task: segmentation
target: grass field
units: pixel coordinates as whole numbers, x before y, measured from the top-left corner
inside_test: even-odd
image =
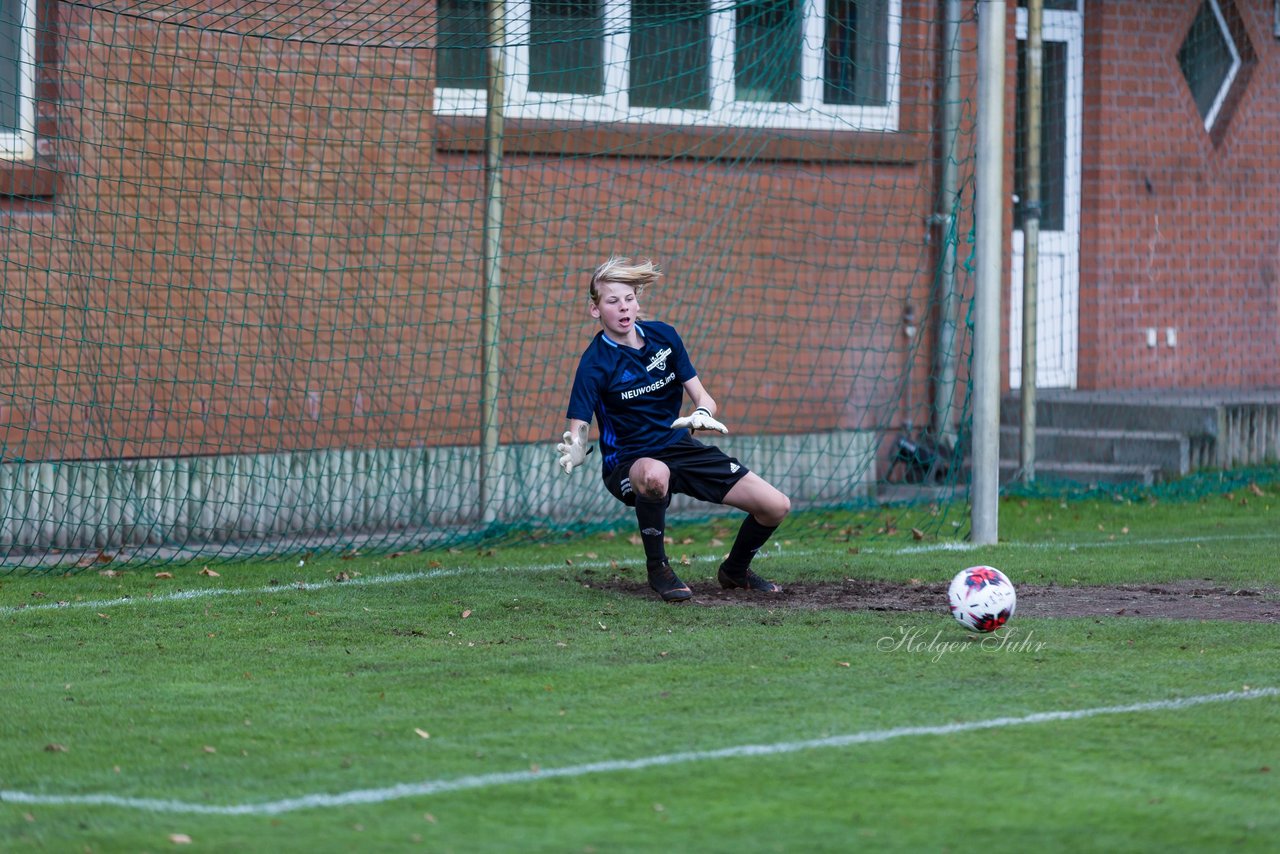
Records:
[[[1280,839],[1280,630],[1268,623],[1099,617],[1014,619],[995,644],[969,635],[945,613],[843,611],[751,606],[676,606],[583,582],[615,574],[639,579],[640,552],[622,519],[616,533],[482,550],[224,564],[142,569],[116,566],[71,577],[0,577],[0,620],[7,653],[0,707],[0,849],[7,851],[652,851],[1277,850]],[[849,578],[944,581],[963,566],[990,562],[1021,583],[1076,585],[1202,580],[1275,592],[1280,586],[1280,487],[1182,502],[1005,499],[999,546],[968,549],[893,519],[895,511],[795,514],[759,569],[785,584]],[[694,590],[707,589],[726,535],[724,521],[668,529]]]

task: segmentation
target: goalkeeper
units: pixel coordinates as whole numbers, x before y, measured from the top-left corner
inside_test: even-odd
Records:
[[[568,427],[557,447],[559,465],[566,473],[583,464],[589,451],[588,432],[593,416],[598,423],[604,485],[619,500],[634,508],[645,553],[650,587],[668,603],[688,600],[693,592],[672,570],[665,551],[665,517],[672,493],[686,494],[703,501],[731,506],[747,513],[726,560],[720,565],[717,576],[721,586],[780,594],[782,588],[752,571],[749,564],[791,509],[788,497],[717,447],[701,443],[691,433],[704,429],[727,434],[727,427],[715,418],[717,405],[700,380],[676,330],[668,324],[640,318],[639,296],[663,274],[651,261],[613,257],[597,269],[591,279],[589,312],[602,325],[580,359],[567,410]],[[681,418],[680,410],[686,392],[695,409]]]

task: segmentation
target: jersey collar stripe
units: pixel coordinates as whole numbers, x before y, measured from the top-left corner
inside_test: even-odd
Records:
[[[600,336],[602,341],[615,348],[619,348],[621,345],[611,339],[601,331]],[[635,327],[641,338],[645,338],[647,337],[642,326],[639,322],[635,322]]]

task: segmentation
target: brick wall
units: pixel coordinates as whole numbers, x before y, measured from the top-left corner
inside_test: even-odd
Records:
[[[252,26],[219,35],[198,15],[168,24],[60,5],[59,192],[50,203],[11,206],[3,232],[4,322],[0,327],[0,441],[7,459],[130,457],[349,447],[473,444],[479,442],[482,157],[465,146],[442,146],[433,117],[428,17],[411,20],[380,48],[362,47],[303,20],[294,27],[329,39],[306,44]],[[596,328],[585,310],[584,276],[609,253],[652,254],[670,274],[646,299],[647,314],[678,324],[727,419],[739,432],[892,428],[906,418],[926,424],[931,364],[929,307],[937,247],[924,224],[934,207],[933,80],[938,68],[936,4],[906,3],[903,132],[842,154],[805,160],[803,153],[845,145],[838,134],[793,144],[780,159],[573,156],[512,151],[505,174],[502,441],[538,441],[558,436],[575,360]],[[1274,384],[1277,373],[1278,46],[1266,27],[1270,4],[1237,0],[1258,56],[1250,82],[1220,140],[1204,134],[1173,58],[1195,3],[1094,2],[1087,8],[1080,386],[1095,387]],[[921,314],[920,350],[908,360],[900,322],[905,301]],[[1177,326],[1178,348],[1148,350],[1138,328]],[[969,21],[962,32],[970,49],[977,29]]]
[[[1079,383],[1082,388],[1174,388],[1276,386],[1280,381],[1280,133],[1280,42],[1272,35],[1272,3],[1261,0],[1231,0],[1256,58],[1227,116],[1219,119],[1214,134],[1205,131],[1176,57],[1199,3],[1150,0],[1093,0],[1086,5],[1085,90],[1080,355]],[[1158,329],[1158,347],[1148,349],[1145,329]],[[1166,328],[1176,328],[1176,347],[1166,346]]]
[[[475,153],[438,151],[433,141],[430,51],[415,47],[363,48],[340,39],[320,44],[199,29],[227,22],[197,17],[168,24],[65,5],[61,9],[59,71],[73,95],[58,105],[63,177],[53,204],[18,206],[5,229],[3,365],[9,379],[0,395],[0,440],[8,459],[139,457],[343,447],[472,444],[479,442],[482,159]],[[739,431],[789,432],[802,411],[805,430],[866,427],[900,418],[902,356],[898,316],[903,298],[927,303],[932,264],[923,224],[931,206],[927,144],[929,62],[917,62],[905,84],[917,138],[906,163],[789,162],[509,155],[505,177],[502,440],[537,441],[558,435],[575,361],[595,328],[583,301],[585,274],[610,253],[653,254],[670,274],[646,299],[648,315],[673,321],[685,332],[698,367]],[[906,32],[921,57],[932,37],[924,22]]]

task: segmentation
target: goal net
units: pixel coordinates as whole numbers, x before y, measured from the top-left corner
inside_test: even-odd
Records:
[[[968,379],[975,21],[947,22],[938,4],[900,0],[619,0],[279,2],[22,0],[5,6],[2,94],[9,140],[0,368],[0,554],[10,566],[119,556],[160,560],[312,549],[402,549],[629,522],[599,481],[596,455],[569,479],[554,464],[573,371],[597,325],[586,309],[589,272],[611,255],[654,258],[666,276],[643,297],[644,315],[676,325],[731,434],[716,442],[790,495],[797,508],[907,503],[899,512],[941,527],[961,472]],[[693,517],[715,509],[679,500],[673,510]]]

